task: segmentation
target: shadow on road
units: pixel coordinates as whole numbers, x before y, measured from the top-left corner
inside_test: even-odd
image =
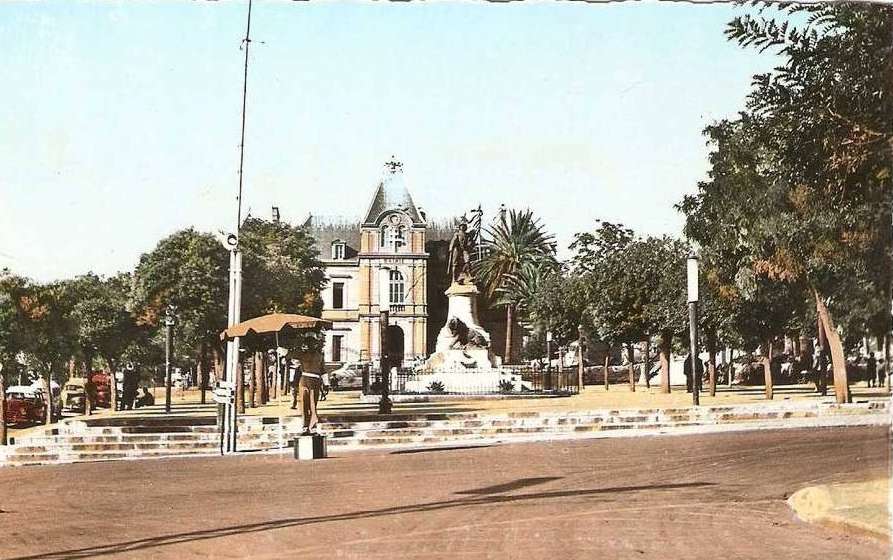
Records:
[[[391,452],[391,455],[412,454],[445,451],[462,450],[484,448],[492,447],[492,445],[487,444],[483,445],[473,445],[451,446],[424,448],[420,448],[401,450]]]
[[[197,531],[178,533],[91,547],[15,557],[8,560],[48,560],[75,559],[121,553],[230,536],[331,522],[345,521],[394,515],[435,511],[444,509],[544,499],[577,498],[584,496],[655,490],[668,490],[712,486],[716,483],[699,482],[616,487],[579,490],[569,490],[512,495],[488,495],[494,492],[504,492],[519,484],[523,486],[548,482],[550,478],[523,479],[507,484],[459,493],[479,494],[484,493],[489,494],[481,497],[471,497],[347,513],[308,517],[290,518]]]

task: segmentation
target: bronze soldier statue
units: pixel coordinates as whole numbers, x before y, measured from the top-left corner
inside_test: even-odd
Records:
[[[471,281],[470,260],[469,242],[466,231],[467,229],[467,224],[463,217],[458,226],[451,240],[449,248],[449,270],[451,281],[463,284]]]

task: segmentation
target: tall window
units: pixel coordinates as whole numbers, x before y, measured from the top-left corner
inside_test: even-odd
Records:
[[[389,274],[389,302],[391,305],[402,304],[404,303],[405,288],[403,274],[396,270],[391,270]]]
[[[341,362],[342,360],[341,354],[342,350],[343,335],[335,335],[332,337],[331,358],[332,362]]]
[[[402,225],[395,226],[393,225],[385,225],[380,228],[380,247],[395,252],[407,244],[406,239],[406,227]]]
[[[332,309],[340,309],[344,308],[344,283],[338,282],[340,283],[333,283]]]

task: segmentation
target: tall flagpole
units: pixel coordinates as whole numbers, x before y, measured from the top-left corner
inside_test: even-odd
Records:
[[[249,55],[252,0],[249,0],[246,29],[246,33],[243,43],[245,53],[244,62],[241,122],[239,177],[237,200],[237,217],[234,236],[229,243],[231,248],[230,261],[230,281],[228,325],[232,326],[240,322],[242,277],[241,272],[241,254],[239,248],[243,186],[244,152],[247,96],[247,82]],[[232,390],[231,396],[227,400],[224,413],[221,452],[232,453],[237,450],[237,410],[235,395],[241,388],[236,385],[242,379],[238,372],[241,366],[240,353],[240,338],[236,337],[227,343],[227,362],[226,383]]]

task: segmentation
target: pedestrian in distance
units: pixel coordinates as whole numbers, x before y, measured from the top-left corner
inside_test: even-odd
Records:
[[[866,361],[866,375],[868,382],[868,387],[880,386],[878,383],[876,386],[877,376],[877,363],[874,355],[870,353]]]
[[[292,396],[292,402],[291,409],[296,409],[299,395],[299,386],[302,370],[301,362],[297,359],[292,359],[288,371],[288,386]]]
[[[128,366],[123,372],[122,395],[122,401],[120,406],[121,410],[132,410],[134,402],[137,396],[139,377],[138,373],[132,366]]]
[[[690,353],[686,358],[683,368],[686,381],[687,392],[691,393],[693,382],[696,380],[699,390],[702,384],[701,382],[704,370],[704,364],[700,359],[696,359],[696,370],[694,378],[692,375],[692,357]]]

